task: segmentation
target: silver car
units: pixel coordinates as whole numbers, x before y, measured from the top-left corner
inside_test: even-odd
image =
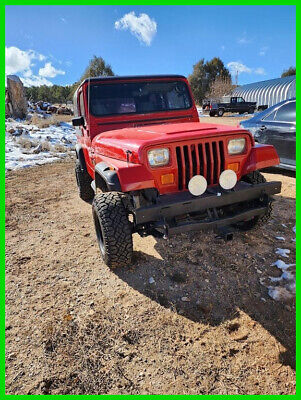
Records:
[[[256,114],[253,118],[240,122],[240,126],[250,131],[253,135],[256,142],[264,144],[272,144],[276,149],[280,159],[280,163],[279,167],[286,169],[296,171],[296,98],[293,99],[285,100],[271,107],[260,113]]]

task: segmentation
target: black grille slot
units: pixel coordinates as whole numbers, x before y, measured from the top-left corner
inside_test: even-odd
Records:
[[[178,186],[179,190],[182,190],[183,188],[183,168],[181,156],[181,151],[180,147],[176,147],[177,162],[178,168]]]
[[[176,147],[176,154],[178,170],[178,189],[183,190],[188,189],[189,180],[195,175],[203,175],[207,180],[208,186],[218,184],[220,174],[225,168],[224,144],[223,141],[211,141],[213,142],[195,143]]]
[[[198,174],[197,169],[197,154],[196,156],[197,147],[196,145],[192,145],[191,148],[191,153],[193,168],[193,176]]]
[[[204,171],[203,154],[203,146],[202,144],[198,144],[199,163],[199,173],[197,174],[202,175],[204,176]]]
[[[223,141],[219,141],[219,146],[221,161],[221,172],[225,170],[225,164],[224,149],[224,145]]]
[[[213,182],[218,182],[219,175],[220,163],[219,155],[217,151],[217,143],[213,141],[212,146],[213,158],[214,162],[213,167]]]
[[[185,185],[186,189],[188,187],[188,183],[190,179],[190,167],[188,151],[188,147],[186,144],[184,147],[184,151],[185,169]]]
[[[209,143],[206,143],[205,146],[206,155],[207,167],[206,175],[207,179],[208,185],[210,185],[212,184],[211,175],[211,166],[212,168],[211,162],[210,147]]]

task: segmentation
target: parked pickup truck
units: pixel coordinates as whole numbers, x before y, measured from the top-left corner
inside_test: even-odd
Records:
[[[221,103],[212,103],[209,108],[210,108],[209,115],[212,116],[217,116],[221,117],[226,112],[233,112],[231,113],[237,112],[240,114],[246,113],[253,114],[256,108],[256,102],[247,102],[241,97],[233,97],[225,96],[221,99]]]
[[[77,134],[76,154],[77,158],[75,169],[79,194],[82,199],[92,203],[92,212],[98,244],[104,261],[110,267],[130,265],[133,251],[132,235],[136,232],[142,236],[151,235],[165,238],[172,234],[203,229],[216,229],[227,239],[231,238],[233,229],[246,230],[260,223],[266,223],[271,213],[272,195],[281,191],[281,182],[267,182],[258,170],[279,164],[279,158],[273,146],[269,145],[255,144],[252,134],[244,128],[200,123],[196,107],[186,78],[178,75],[159,76],[111,77],[97,77],[84,80],[74,94],[74,112],[76,116],[73,121]]]

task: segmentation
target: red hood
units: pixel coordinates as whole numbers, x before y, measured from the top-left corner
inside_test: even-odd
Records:
[[[131,127],[118,130],[107,131],[97,135],[93,140],[92,143],[96,153],[122,160],[126,160],[127,151],[131,151],[130,162],[139,162],[139,156],[143,148],[150,146],[154,147],[161,144],[194,139],[209,137],[215,137],[240,133],[250,133],[241,128],[225,125],[208,124],[196,122],[180,123],[153,125],[135,128]]]

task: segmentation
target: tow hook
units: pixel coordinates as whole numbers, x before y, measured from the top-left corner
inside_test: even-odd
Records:
[[[228,227],[220,227],[222,228],[218,228],[218,235],[216,236],[217,238],[222,239],[226,241],[231,241],[233,238],[233,230],[232,230]]]
[[[167,225],[164,225],[163,228],[164,230],[163,239],[167,239],[168,237],[168,229]]]
[[[132,153],[132,151],[128,150],[126,150],[126,159],[128,164],[129,162],[129,158]]]

